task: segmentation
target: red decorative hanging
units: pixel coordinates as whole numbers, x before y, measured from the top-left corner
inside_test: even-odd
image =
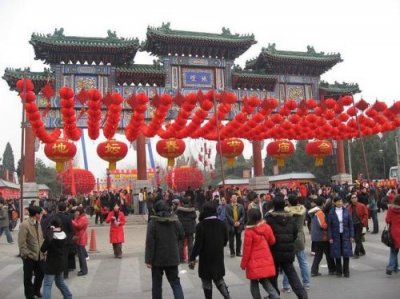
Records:
[[[234,165],[235,159],[237,156],[241,155],[244,149],[244,144],[240,139],[236,138],[227,138],[229,139],[222,140],[221,143],[217,143],[216,146],[217,153],[220,154],[226,158],[227,158],[227,165],[232,167]]]
[[[276,159],[277,159],[277,163],[279,167],[284,166],[286,158],[294,154],[295,149],[293,144],[290,140],[281,139],[272,142],[268,144],[267,149],[267,155],[271,156]]]
[[[47,157],[51,160],[55,162],[56,162],[56,171],[60,173],[63,169],[65,163],[73,159],[75,155],[77,150],[75,145],[72,143],[64,139],[58,139],[56,142],[52,143],[47,143],[44,148],[44,152]]]
[[[315,157],[315,166],[322,166],[324,157],[331,155],[332,155],[333,151],[332,143],[326,140],[315,140],[317,141],[312,141],[307,143],[305,149],[306,153],[311,156]]]
[[[202,171],[197,168],[193,167],[178,167],[174,168],[167,173],[166,180],[168,187],[178,192],[182,192],[187,190],[189,186],[194,190],[199,188],[203,185],[204,179]]]
[[[185,144],[183,140],[174,138],[169,138],[171,139],[163,139],[158,141],[156,145],[156,149],[159,155],[163,157],[168,159],[168,166],[172,167],[173,165],[174,167],[174,159],[178,157],[184,153],[185,149]]]
[[[116,162],[122,159],[127,155],[128,149],[127,145],[123,142],[112,139],[104,142],[100,143],[97,148],[97,153],[101,159],[105,160],[105,161],[109,162],[108,170],[115,170],[116,168]]]
[[[82,169],[69,169],[59,174],[59,178],[62,183],[63,189],[63,195],[71,195],[76,192],[78,194],[82,194],[82,195],[90,193],[94,188],[96,183],[94,175],[90,171]]]

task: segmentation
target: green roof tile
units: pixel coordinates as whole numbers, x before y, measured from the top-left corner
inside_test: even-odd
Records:
[[[18,68],[19,69],[6,68],[4,74],[2,78],[8,83],[10,90],[16,90],[16,82],[20,79],[24,78],[28,78],[32,80],[35,86],[35,91],[37,92],[49,81],[54,81],[55,78],[53,73],[48,69],[46,69],[42,72],[31,72],[29,68],[22,69]]]
[[[324,91],[325,91],[326,95],[326,96],[333,95],[337,95],[354,94],[362,92],[359,88],[358,84],[354,83],[348,83],[344,82],[340,83],[336,81],[335,82],[334,84],[329,84],[328,82],[322,81],[321,81],[319,85],[319,88]]]

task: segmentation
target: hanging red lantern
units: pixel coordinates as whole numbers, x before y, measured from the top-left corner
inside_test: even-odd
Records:
[[[109,166],[108,169],[111,170],[115,170],[116,168],[116,162],[122,159],[127,155],[128,149],[127,145],[123,142],[112,139],[107,141],[106,141],[99,144],[97,148],[97,153],[101,159],[105,160],[105,161],[109,162]]]
[[[184,153],[185,149],[185,143],[183,140],[174,138],[170,138],[168,139],[163,139],[158,141],[156,145],[156,149],[159,155],[163,157],[168,159],[168,166],[174,167],[174,159],[178,157]]]
[[[284,139],[280,139],[272,142],[268,144],[267,148],[267,154],[272,157],[278,160],[277,161],[278,166],[284,166],[285,162],[285,159],[293,154],[294,154],[295,148],[292,142],[288,140]]]
[[[73,159],[75,155],[77,150],[75,145],[72,143],[64,139],[58,139],[56,142],[52,143],[47,143],[44,148],[45,155],[51,160],[55,162],[56,162],[56,171],[60,173],[63,169],[64,163]]]
[[[244,149],[244,143],[238,138],[228,138],[220,141],[222,142],[220,143],[217,142],[216,146],[216,150],[218,154],[220,154],[226,158],[227,158],[227,165],[231,167],[234,165],[235,159],[237,156],[241,155]]]
[[[332,155],[333,151],[333,148],[332,143],[326,140],[315,140],[317,141],[312,141],[307,143],[305,149],[306,153],[311,156],[315,157],[315,166],[322,166],[324,157],[331,155]]]

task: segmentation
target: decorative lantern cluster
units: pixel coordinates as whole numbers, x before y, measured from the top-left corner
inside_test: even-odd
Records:
[[[103,133],[106,138],[109,139],[113,138],[114,135],[118,128],[119,123],[121,114],[121,109],[122,111],[121,104],[124,100],[123,97],[118,93],[113,93],[111,96],[111,102],[108,108],[108,112],[105,124],[103,129]]]
[[[62,183],[63,189],[63,194],[68,195],[83,194],[87,194],[91,192],[94,188],[96,183],[94,175],[90,171],[83,169],[69,169],[59,174],[59,178]]]
[[[235,162],[235,158],[240,155],[241,155],[244,149],[244,144],[240,139],[236,138],[227,138],[229,139],[222,140],[220,144],[219,141],[216,146],[216,150],[218,154],[222,154],[226,159],[227,157],[227,165],[231,167],[233,166]]]
[[[317,141],[312,141],[307,143],[305,149],[306,153],[311,156],[315,157],[315,166],[322,166],[324,157],[332,155],[333,151],[332,143],[326,140],[315,140]]]
[[[63,171],[65,163],[73,159],[75,155],[77,150],[75,145],[71,142],[66,141],[68,140],[62,139],[58,139],[56,142],[52,143],[47,143],[44,148],[45,155],[51,160],[55,162],[56,162],[56,171],[59,172]]]
[[[46,130],[43,122],[37,105],[35,101],[36,100],[36,96],[34,92],[34,85],[31,80],[27,79],[17,81],[16,87],[20,93],[19,95],[24,104],[26,115],[35,134],[42,142],[47,143],[52,143],[56,141],[60,136],[61,132],[58,128],[54,130],[51,134],[48,134]]]
[[[295,148],[292,142],[288,140],[284,139],[280,139],[272,142],[267,145],[267,153],[268,155],[273,157],[273,158],[277,159],[277,165],[281,167],[285,165],[285,159],[294,154]]]
[[[178,192],[182,192],[187,190],[189,186],[194,190],[202,186],[204,181],[203,172],[197,168],[193,167],[177,167],[168,172],[166,176],[167,185],[172,189]]]
[[[158,141],[156,145],[156,149],[159,155],[163,157],[168,159],[168,166],[173,167],[175,163],[174,160],[176,158],[183,154],[185,150],[185,144],[183,140],[174,138],[169,138],[171,139],[163,139]]]
[[[99,91],[95,89],[93,89],[88,92],[88,122],[87,120],[88,134],[90,139],[95,140],[99,137],[100,126],[101,116],[101,95]]]
[[[100,143],[97,148],[97,153],[101,159],[105,160],[105,161],[109,162],[108,170],[115,170],[116,168],[116,162],[122,159],[127,155],[128,149],[127,145],[124,143],[113,139]]]

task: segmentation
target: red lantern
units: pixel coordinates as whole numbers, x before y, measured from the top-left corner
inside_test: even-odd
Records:
[[[312,156],[315,157],[315,166],[322,166],[324,157],[331,155],[332,155],[333,151],[332,143],[326,140],[315,140],[317,141],[308,142],[306,145],[305,150],[307,154]]]
[[[183,140],[174,138],[170,138],[168,139],[163,139],[158,141],[156,145],[156,149],[159,155],[163,157],[168,159],[168,166],[174,167],[174,159],[183,154],[185,150],[185,144]]]
[[[240,139],[236,138],[229,138],[221,141],[221,144],[217,143],[216,147],[217,153],[227,158],[227,165],[232,167],[234,165],[235,159],[238,156],[243,152],[244,148],[244,144]]]
[[[108,169],[111,170],[115,170],[116,168],[116,162],[124,158],[128,152],[128,148],[126,144],[122,142],[112,139],[107,141],[106,141],[99,144],[97,148],[97,153],[101,159],[102,159],[109,162],[109,166]]]
[[[285,159],[293,154],[294,154],[295,149],[293,144],[291,141],[284,139],[280,139],[282,140],[277,140],[272,142],[268,144],[267,149],[267,153],[270,157],[271,156],[278,160],[277,161],[278,166],[284,166],[285,160]]]
[[[55,162],[56,162],[56,171],[58,172],[62,172],[64,163],[72,159],[75,155],[77,150],[75,145],[74,144],[63,139],[58,139],[56,142],[52,143],[47,143],[45,146],[44,151],[46,156],[51,160]]]
[[[94,189],[95,185],[95,177],[90,171],[82,169],[68,169],[60,174],[59,177],[63,185],[63,194],[68,195],[75,193],[84,194],[88,194]]]
[[[203,184],[204,179],[202,171],[197,168],[193,167],[177,167],[168,172],[166,177],[167,185],[172,189],[179,192],[182,192],[187,190],[189,186],[194,190],[200,188]]]

